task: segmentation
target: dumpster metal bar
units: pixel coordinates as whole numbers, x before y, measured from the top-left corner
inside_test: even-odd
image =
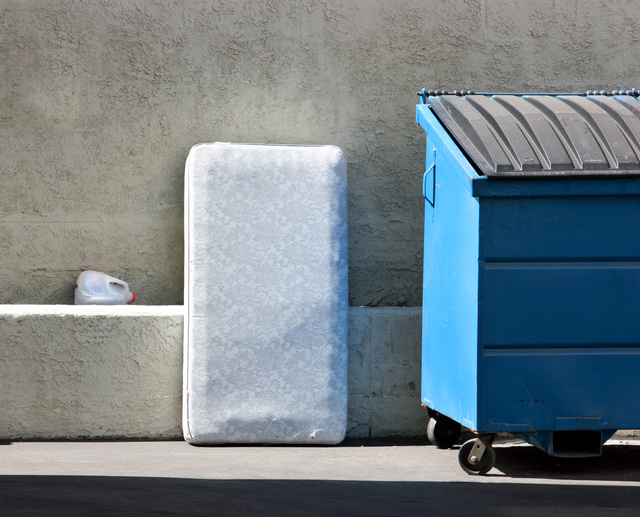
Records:
[[[446,95],[464,96],[469,95],[480,95],[487,96],[504,95],[527,96],[564,96],[568,95],[589,96],[599,95],[608,96],[626,95],[638,98],[640,95],[640,90],[633,89],[625,89],[606,91],[608,90],[588,90],[582,93],[577,92],[549,93],[521,93],[493,92],[475,92],[472,90],[455,90],[451,91],[443,90],[427,90],[424,88],[416,94],[421,97],[421,104],[427,104],[428,97],[436,97]]]

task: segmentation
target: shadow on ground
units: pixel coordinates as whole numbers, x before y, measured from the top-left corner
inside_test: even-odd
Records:
[[[575,516],[640,516],[640,447],[636,445],[606,445],[600,458],[566,459],[553,458],[532,446],[502,443],[496,447],[498,465],[485,477],[466,476],[461,472],[452,476],[453,480],[407,481],[369,481],[246,479],[198,479],[155,477],[95,476],[8,475],[0,476],[0,516],[95,516],[110,515],[157,516],[168,515],[211,516],[418,516]],[[455,453],[434,450],[424,456],[431,462],[442,453],[442,464],[438,459],[438,468],[451,468],[453,473],[459,471]],[[371,444],[352,442],[345,446],[366,446]],[[433,465],[425,465],[425,471],[433,470]]]
[[[471,477],[469,482],[394,482],[279,480],[217,480],[162,478],[31,476],[0,476],[0,513],[4,516],[22,515],[73,516],[127,515],[254,516],[336,516],[356,515],[377,516],[456,516],[481,515],[504,516],[600,516],[604,515],[635,516],[640,512],[640,487],[502,483],[482,483]]]

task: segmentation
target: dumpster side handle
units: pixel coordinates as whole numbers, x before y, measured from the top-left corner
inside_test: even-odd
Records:
[[[435,180],[436,172],[436,149],[434,149],[433,162],[423,175],[423,195],[426,201],[433,207],[435,207],[435,192],[436,178]]]

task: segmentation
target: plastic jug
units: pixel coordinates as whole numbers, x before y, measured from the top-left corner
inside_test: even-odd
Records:
[[[126,304],[135,300],[135,293],[130,292],[128,283],[101,272],[88,270],[81,273],[77,280],[77,286],[74,293],[74,303],[77,305],[117,305]]]

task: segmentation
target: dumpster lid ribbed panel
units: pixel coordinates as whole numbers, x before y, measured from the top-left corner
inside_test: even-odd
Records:
[[[640,102],[631,95],[604,96],[558,95],[445,95],[428,97],[433,111],[479,171],[486,176],[624,175],[640,175]]]

